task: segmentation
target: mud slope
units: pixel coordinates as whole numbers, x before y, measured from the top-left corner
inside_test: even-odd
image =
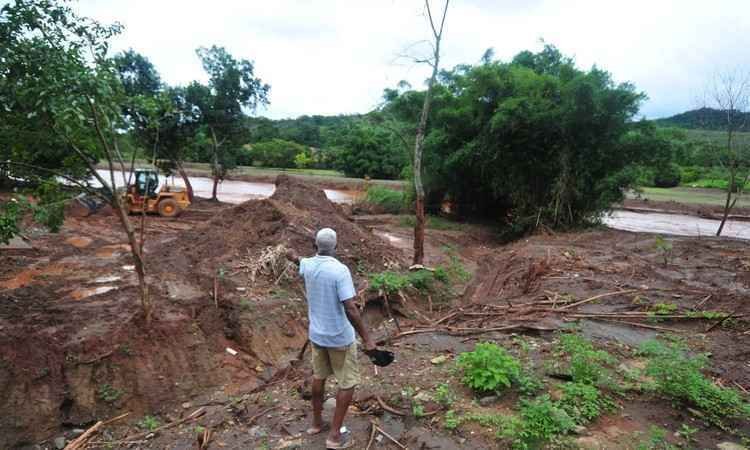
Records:
[[[148,219],[146,249],[150,287],[156,311],[152,325],[147,326],[141,318],[132,264],[125,237],[113,215],[68,218],[60,234],[37,234],[30,251],[0,254],[0,419],[0,449],[36,444],[76,428],[85,428],[97,421],[129,410],[134,419],[146,414],[158,414],[210,390],[235,395],[254,389],[306,340],[304,305],[294,273],[282,280],[260,274],[253,284],[247,272],[234,270],[239,263],[258,260],[263,252],[282,244],[304,256],[312,253],[312,237],[318,228],[328,226],[338,230],[340,256],[354,271],[381,270],[387,264],[398,264],[399,258],[386,244],[350,220],[326,198],[323,191],[287,177],[280,177],[273,198],[231,206],[200,200],[175,221],[154,217]],[[227,347],[239,352],[235,356],[226,351]]]

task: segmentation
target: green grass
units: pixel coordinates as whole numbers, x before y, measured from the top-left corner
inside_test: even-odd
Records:
[[[465,227],[462,223],[453,221],[437,216],[428,215],[426,219],[426,228],[438,230],[454,230],[459,231]],[[404,227],[414,227],[417,219],[413,216],[403,216],[400,221],[399,224]]]
[[[689,187],[661,188],[643,187],[641,197],[652,201],[674,201],[678,203],[691,204],[716,205],[723,206],[726,199],[726,194],[722,190],[716,189],[694,188]],[[738,201],[737,206],[742,207],[750,207],[750,196],[742,196]],[[631,193],[628,198],[635,198],[635,195]]]
[[[696,129],[683,129],[690,141],[705,142],[709,142],[721,146],[726,146],[727,142],[727,133],[724,131]],[[750,145],[750,132],[738,132],[734,134],[735,145]]]
[[[405,195],[403,191],[399,191],[376,185],[368,188],[364,200],[368,204],[382,208],[386,213],[397,214],[405,209]]]
[[[663,395],[686,403],[702,410],[707,420],[722,429],[726,429],[724,421],[726,418],[747,420],[750,416],[750,406],[739,393],[731,389],[718,386],[702,373],[708,364],[708,356],[701,354],[691,354],[684,345],[676,343],[667,343],[660,341],[652,340],[642,343],[638,352],[650,358],[645,373],[653,379],[653,383],[647,387]]]

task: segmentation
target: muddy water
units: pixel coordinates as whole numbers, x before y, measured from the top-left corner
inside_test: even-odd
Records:
[[[628,231],[690,236],[714,236],[719,226],[719,221],[684,215],[657,213],[640,213],[629,211],[614,211],[612,215],[604,218],[604,223],[609,227]],[[725,225],[722,235],[726,237],[731,237],[743,239],[750,239],[750,222],[728,221]]]
[[[219,184],[217,194],[219,201],[237,204],[252,199],[265,198],[271,196],[275,189],[274,184],[270,183],[238,181],[234,180],[226,180]],[[205,177],[189,177],[192,186],[196,196],[210,198],[212,193],[213,179]],[[354,200],[354,196],[349,192],[325,189],[326,196],[333,202],[351,204]],[[165,177],[161,175],[160,180],[160,187],[167,184],[185,188],[184,182],[181,177]],[[115,176],[115,182],[118,187],[125,185],[121,172],[117,172]],[[108,170],[97,170],[99,174],[108,182],[110,176]]]

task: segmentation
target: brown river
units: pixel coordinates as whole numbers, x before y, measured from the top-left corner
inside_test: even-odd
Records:
[[[616,210],[609,216],[605,217],[604,222],[609,227],[621,230],[687,236],[713,236],[720,225],[718,221],[680,214],[650,213],[644,213]],[[224,202],[236,204],[252,199],[264,198],[273,194],[275,186],[271,183],[226,180],[218,185],[218,199]],[[744,239],[750,239],[750,222],[730,221],[725,226],[723,236]],[[212,179],[205,177],[189,177],[196,196],[210,197],[213,185]],[[352,203],[356,197],[350,192],[329,189],[325,189],[325,194],[331,201],[339,203]],[[181,177],[170,177],[168,180],[162,176],[159,183],[184,187]],[[116,182],[118,186],[123,185],[122,176],[119,172],[116,176]],[[108,180],[108,171],[101,170],[98,172]]]

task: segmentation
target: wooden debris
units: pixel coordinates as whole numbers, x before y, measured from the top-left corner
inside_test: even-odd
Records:
[[[74,450],[83,449],[88,443],[87,441],[101,428],[107,425],[127,417],[130,413],[128,412],[121,415],[105,421],[99,421],[94,425],[87,430],[80,436],[74,440],[69,443],[65,448],[65,450]]]

